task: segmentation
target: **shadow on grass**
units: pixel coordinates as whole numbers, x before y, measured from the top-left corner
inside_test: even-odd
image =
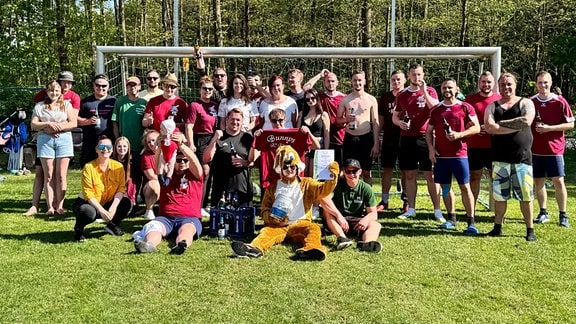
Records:
[[[68,231],[54,231],[34,233],[22,234],[4,234],[0,233],[0,239],[23,241],[26,240],[35,240],[43,243],[56,244],[60,244],[64,243],[73,242],[73,238],[74,234],[72,229]],[[103,227],[92,227],[85,229],[85,237],[88,239],[101,238],[102,236],[109,235],[108,233],[104,231]]]

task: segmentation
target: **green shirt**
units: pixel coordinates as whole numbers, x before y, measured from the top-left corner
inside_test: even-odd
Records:
[[[376,199],[373,191],[370,185],[361,180],[358,183],[354,188],[350,188],[344,179],[340,179],[333,193],[333,201],[338,210],[345,216],[363,217],[365,215],[364,211],[365,207],[376,207]]]
[[[131,147],[131,151],[141,151],[142,148],[141,139],[143,133],[142,120],[147,101],[143,98],[139,98],[132,102],[127,96],[122,96],[116,100],[113,112],[111,118],[111,120],[118,123],[119,130],[119,134],[128,138]]]

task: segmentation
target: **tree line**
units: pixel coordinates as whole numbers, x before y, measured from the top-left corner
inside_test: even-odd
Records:
[[[94,73],[95,46],[99,45],[132,46],[173,46],[174,0],[7,0],[0,4],[0,45],[0,84],[4,87],[27,87],[42,86],[62,69],[73,71],[78,82],[77,90],[82,94],[90,91],[88,81]],[[497,1],[475,0],[396,0],[396,47],[502,46],[502,68],[518,75],[522,95],[534,94],[534,75],[541,70],[549,70],[569,101],[576,99],[576,57],[573,53],[576,46],[576,0],[555,1],[551,0]],[[335,0],[197,0],[178,2],[179,46],[192,46],[196,38],[204,46],[297,47],[390,47],[391,23],[391,0],[363,0],[354,2]],[[429,74],[432,70],[437,79],[455,75],[466,92],[474,91],[477,71],[463,64],[422,60]],[[355,60],[352,66],[365,70],[370,81],[369,88],[376,93],[386,88],[389,71],[372,60]],[[150,64],[163,71],[170,68],[169,60],[136,62],[145,70]],[[223,65],[232,71],[242,71],[249,62],[233,63],[219,60],[213,65]],[[301,61],[292,64],[310,69],[309,77],[324,67]],[[267,66],[268,71],[285,71],[285,63],[274,61],[275,66]],[[397,68],[404,68],[410,63],[400,61]]]

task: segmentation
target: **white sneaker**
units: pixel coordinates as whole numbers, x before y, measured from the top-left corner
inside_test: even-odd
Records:
[[[435,215],[436,220],[441,223],[446,223],[446,219],[441,215]]]
[[[144,214],[144,218],[150,220],[154,220],[156,218],[154,213],[152,209],[148,210],[147,209],[145,213]]]
[[[399,219],[405,220],[411,218],[415,218],[416,216],[415,212],[413,212],[409,210],[410,211],[405,212],[397,217]]]
[[[97,223],[105,223],[105,221],[101,218],[96,218],[95,221]]]

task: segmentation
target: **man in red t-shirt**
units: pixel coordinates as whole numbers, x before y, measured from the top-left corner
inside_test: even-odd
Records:
[[[491,178],[492,163],[491,144],[491,136],[486,133],[484,126],[484,112],[489,105],[502,98],[499,94],[494,92],[495,82],[493,75],[490,71],[485,71],[480,76],[478,83],[479,91],[466,97],[465,102],[471,104],[474,108],[480,124],[480,132],[467,138],[468,150],[468,160],[470,171],[470,185],[474,199],[474,205],[475,207],[479,194],[483,169],[485,168],[489,171],[487,175]],[[490,192],[489,198],[490,202],[488,206],[493,207],[493,198]]]
[[[184,133],[185,131],[184,125],[185,119],[188,114],[188,106],[186,102],[176,95],[179,83],[175,75],[171,73],[162,78],[162,83],[163,94],[154,98],[150,99],[146,107],[142,121],[142,126],[145,128],[151,128],[159,132],[160,132],[160,123],[168,118],[172,106],[178,106],[177,115],[173,118],[179,130]]]
[[[434,165],[434,181],[442,186],[443,192],[447,192],[452,182],[452,175],[454,175],[460,187],[463,205],[467,214],[467,228],[465,233],[473,235],[479,234],[474,224],[474,199],[469,185],[470,173],[467,158],[467,146],[464,139],[480,131],[479,123],[473,107],[456,99],[458,88],[455,79],[447,79],[442,84],[441,89],[444,100],[432,109],[427,127],[426,134],[430,160]],[[456,229],[456,217],[453,200],[448,200],[447,209],[449,219],[440,226],[444,229]]]
[[[438,189],[433,179],[432,168],[425,136],[429,116],[430,108],[438,104],[437,94],[433,87],[428,87],[424,80],[424,72],[422,66],[417,64],[410,67],[408,77],[411,84],[397,95],[395,108],[392,118],[393,122],[401,129],[400,139],[399,167],[404,173],[406,186],[405,190],[409,206],[408,210],[397,218],[404,219],[416,217],[415,207],[417,188],[417,174],[419,169],[423,172],[434,208],[434,215],[440,222],[444,221],[440,207]]]
[[[343,155],[343,148],[344,138],[346,131],[345,123],[337,123],[338,110],[340,102],[346,95],[337,90],[338,82],[337,75],[326,69],[323,70],[312,78],[302,87],[304,91],[310,90],[321,77],[323,80],[324,92],[319,92],[319,100],[329,116],[330,120],[330,142],[329,149],[334,150],[334,157],[335,159],[341,166],[344,160]]]
[[[159,215],[156,219],[149,222],[139,231],[133,233],[135,250],[139,253],[146,253],[155,252],[163,237],[176,233],[176,245],[171,249],[170,254],[183,254],[194,238],[198,238],[202,232],[201,215],[200,209],[202,198],[203,176],[202,167],[194,152],[188,146],[183,144],[184,136],[180,133],[174,133],[170,139],[177,143],[179,150],[177,154],[175,171],[169,185],[161,187],[159,206]]]
[[[534,223],[547,223],[550,219],[546,208],[547,196],[545,185],[546,176],[552,178],[559,212],[559,226],[569,227],[568,217],[566,213],[567,199],[567,192],[564,180],[565,173],[563,156],[565,145],[564,131],[574,128],[574,118],[568,102],[561,96],[551,93],[552,79],[548,72],[543,71],[537,74],[537,84],[538,94],[531,97],[535,107],[535,119],[531,126],[533,136],[532,151],[533,174],[534,180],[534,190],[540,207],[540,211]]]

